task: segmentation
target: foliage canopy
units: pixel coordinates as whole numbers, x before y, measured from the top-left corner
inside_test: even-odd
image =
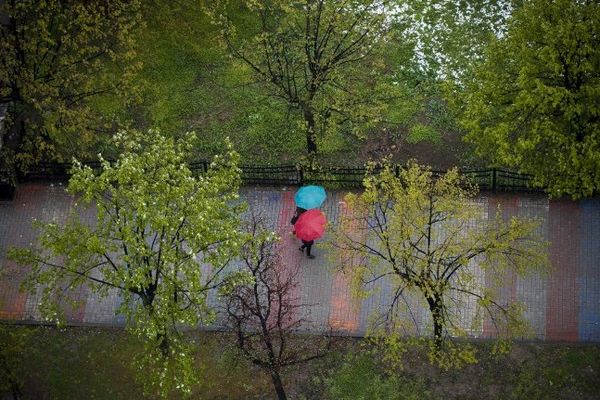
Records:
[[[96,207],[92,222],[83,221],[75,208],[64,225],[56,222],[38,223],[40,230],[39,242],[31,248],[12,249],[10,256],[24,266],[31,267],[31,272],[25,284],[31,291],[41,290],[41,310],[44,316],[53,320],[60,318],[60,303],[68,300],[68,290],[84,286],[101,297],[118,294],[123,299],[117,311],[126,317],[128,329],[146,341],[148,347],[139,360],[155,372],[152,379],[144,379],[153,388],[165,395],[172,389],[188,390],[194,374],[188,349],[179,333],[179,326],[193,326],[211,321],[213,314],[206,301],[209,290],[219,288],[227,290],[238,283],[246,281],[246,274],[228,270],[229,261],[235,257],[245,239],[239,228],[240,205],[235,205],[240,177],[237,165],[238,155],[230,149],[225,155],[216,157],[207,173],[197,177],[192,175],[186,160],[195,137],[189,133],[184,140],[176,141],[154,130],[147,133],[123,132],[116,136],[116,145],[123,151],[114,165],[103,159],[100,173],[76,162],[68,189],[85,203]]]
[[[224,39],[233,56],[241,61],[251,69],[257,81],[265,85],[273,96],[282,100],[287,107],[297,113],[297,120],[305,133],[307,154],[315,156],[319,140],[323,139],[329,131],[343,131],[347,133],[364,134],[365,130],[382,122],[382,115],[387,115],[387,107],[398,98],[402,86],[393,81],[393,66],[385,65],[384,51],[390,49],[387,43],[390,26],[387,13],[393,10],[388,0],[361,0],[330,2],[321,0],[295,1],[266,0],[262,1],[231,2],[222,1],[210,11],[215,22],[221,27]],[[234,20],[235,13],[240,7],[246,11],[241,21]],[[241,29],[246,35],[242,38],[238,33]],[[248,38],[247,32],[253,35]]]
[[[367,296],[374,292],[378,281],[386,279],[392,286],[388,310],[375,322],[375,332],[382,331],[385,343],[395,343],[399,335],[417,335],[432,334],[434,340],[432,350],[434,360],[445,366],[472,361],[473,357],[468,350],[453,348],[447,338],[467,336],[482,329],[483,318],[489,318],[498,335],[504,338],[524,334],[524,322],[518,305],[501,303],[493,287],[488,287],[481,281],[483,274],[498,285],[507,271],[523,274],[536,270],[543,270],[547,263],[544,245],[536,233],[537,222],[513,217],[506,221],[498,214],[489,218],[473,198],[475,192],[454,169],[439,177],[434,177],[431,171],[414,164],[405,169],[401,169],[397,177],[391,165],[386,165],[381,173],[368,175],[364,182],[365,191],[361,194],[349,194],[347,198],[348,212],[343,214],[341,229],[337,232],[333,245],[346,254],[340,265],[353,275],[357,294]],[[428,314],[430,323],[419,322],[415,315],[420,309]],[[465,309],[469,304],[474,314],[465,315]]]
[[[595,194],[600,186],[600,5],[595,1],[557,0],[553,1],[533,0],[524,3],[513,15],[506,36],[494,40],[487,50],[485,63],[480,66],[472,83],[467,92],[466,107],[462,120],[468,131],[467,139],[476,145],[478,153],[498,165],[506,165],[534,175],[537,184],[547,188],[552,196],[567,194],[575,198]]]
[[[101,95],[110,95],[121,100],[120,106],[124,107],[132,96],[131,78],[138,65],[134,61],[134,34],[141,21],[140,0],[123,0],[106,2],[71,0],[67,1],[9,0],[0,3],[0,103],[8,104],[8,127],[0,139],[0,151],[5,162],[18,163],[24,167],[33,162],[76,156],[80,157],[102,138],[101,132],[106,131],[115,120],[103,120],[87,102],[92,98]]]

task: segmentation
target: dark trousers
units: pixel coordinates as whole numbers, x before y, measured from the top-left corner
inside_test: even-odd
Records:
[[[311,254],[311,250],[312,246],[314,243],[314,241],[306,241],[302,240],[303,245],[302,243],[301,249],[306,249],[307,251],[307,255],[310,256]]]

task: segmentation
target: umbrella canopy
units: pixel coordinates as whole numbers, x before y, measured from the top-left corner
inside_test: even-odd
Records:
[[[296,193],[294,199],[297,206],[304,209],[308,210],[320,207],[323,203],[327,196],[325,190],[322,186],[309,185],[301,187]]]
[[[300,239],[306,241],[311,241],[320,238],[324,234],[327,221],[325,215],[318,209],[311,209],[300,215],[295,225],[296,236]]]

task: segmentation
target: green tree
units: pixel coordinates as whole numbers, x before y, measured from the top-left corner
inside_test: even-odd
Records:
[[[134,56],[132,34],[140,22],[140,0],[101,1],[59,0],[38,1],[34,0],[8,0],[0,3],[0,103],[8,104],[8,127],[0,139],[0,150],[3,162],[25,166],[33,162],[52,158],[79,155],[86,147],[98,142],[98,132],[106,125],[115,121],[100,121],[86,102],[94,96],[109,95],[127,99],[130,91],[125,89],[137,65],[131,62]],[[12,169],[15,165],[0,165]]]
[[[25,286],[34,291],[42,287],[41,312],[49,319],[60,319],[60,304],[70,300],[61,296],[65,288],[85,286],[102,297],[115,290],[124,298],[118,312],[127,318],[127,328],[147,342],[146,350],[140,359],[144,375],[154,371],[150,377],[142,376],[145,382],[165,395],[174,388],[189,392],[194,373],[190,349],[179,333],[178,326],[196,326],[201,322],[210,322],[214,315],[205,302],[210,289],[230,287],[243,280],[246,275],[227,269],[229,262],[237,253],[245,238],[239,229],[240,206],[232,205],[238,197],[240,172],[237,166],[238,154],[229,149],[225,156],[216,156],[208,172],[198,177],[193,176],[186,162],[196,136],[189,133],[183,141],[176,141],[152,130],[147,133],[123,132],[116,136],[116,144],[123,151],[115,163],[102,160],[102,170],[97,174],[90,167],[75,163],[68,189],[70,193],[80,195],[82,202],[96,206],[95,220],[90,224],[82,222],[75,209],[64,226],[54,223],[41,223],[38,243],[29,248],[11,250],[10,256],[24,266],[32,269]],[[202,264],[209,264],[211,272],[203,273]]]
[[[386,107],[394,97],[399,87],[395,86],[386,71],[383,55],[390,25],[386,19],[390,10],[386,1],[378,0],[327,1],[321,0],[290,1],[278,0],[245,1],[241,4],[224,0],[209,10],[222,29],[224,39],[233,56],[251,69],[257,81],[265,85],[273,96],[280,99],[299,116],[298,120],[304,130],[308,155],[313,156],[317,153],[318,141],[330,130],[340,130],[359,134],[382,120]],[[248,32],[253,33],[247,41]],[[242,31],[245,36],[235,34]]]
[[[382,320],[385,335],[389,336],[391,344],[401,334],[410,333],[423,334],[417,321],[411,318],[415,305],[409,299],[417,299],[417,306],[429,310],[433,337],[432,357],[443,365],[472,361],[474,357],[468,348],[458,349],[447,338],[467,335],[472,330],[481,330],[481,317],[474,317],[471,325],[462,320],[461,312],[469,298],[476,303],[475,315],[487,314],[496,328],[499,336],[507,338],[514,334],[521,334],[524,327],[520,307],[496,301],[494,287],[486,288],[478,279],[483,271],[500,282],[506,271],[522,274],[544,268],[547,261],[544,244],[537,235],[535,222],[513,217],[507,222],[499,215],[489,219],[473,199],[475,192],[460,176],[455,169],[440,177],[434,178],[431,171],[413,164],[396,175],[392,166],[386,164],[380,174],[369,174],[364,181],[365,190],[361,195],[349,194],[346,200],[350,211],[344,214],[333,244],[346,254],[341,265],[352,273],[359,293],[367,296],[373,289],[372,284],[381,279],[389,279],[392,286],[392,298]],[[403,310],[403,303],[409,308]]]
[[[600,7],[597,1],[557,0],[552,1],[533,0],[525,2],[513,15],[506,35],[493,41],[487,50],[486,60],[477,70],[476,76],[467,91],[466,106],[462,121],[468,132],[467,139],[476,145],[478,153],[487,158],[495,165],[515,167],[534,176],[536,185],[545,187],[552,196],[567,194],[575,198],[592,195],[600,188]]]

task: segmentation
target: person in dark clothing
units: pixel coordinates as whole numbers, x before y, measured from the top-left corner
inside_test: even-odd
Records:
[[[311,255],[311,249],[314,242],[313,240],[309,241],[302,240],[303,245],[298,249],[303,252],[306,247],[307,252],[306,253],[308,258],[313,259],[316,257],[313,255]]]
[[[298,249],[303,252],[306,247],[307,253],[307,257],[308,257],[314,260],[315,256],[311,254],[311,250],[312,246],[314,243],[314,241],[306,241],[302,240],[303,245]],[[300,207],[296,207],[296,210],[290,222],[294,226],[300,216],[302,214],[308,210],[305,209]],[[293,234],[295,234],[295,230],[294,229]]]
[[[303,208],[297,206],[294,214],[290,222],[291,222],[292,225],[296,225],[295,224],[302,213],[306,212],[307,210]],[[295,234],[295,229],[293,229],[292,234]]]
[[[291,220],[291,224],[294,226],[301,214],[307,211],[306,209],[300,207],[296,207],[295,213],[294,214]]]

